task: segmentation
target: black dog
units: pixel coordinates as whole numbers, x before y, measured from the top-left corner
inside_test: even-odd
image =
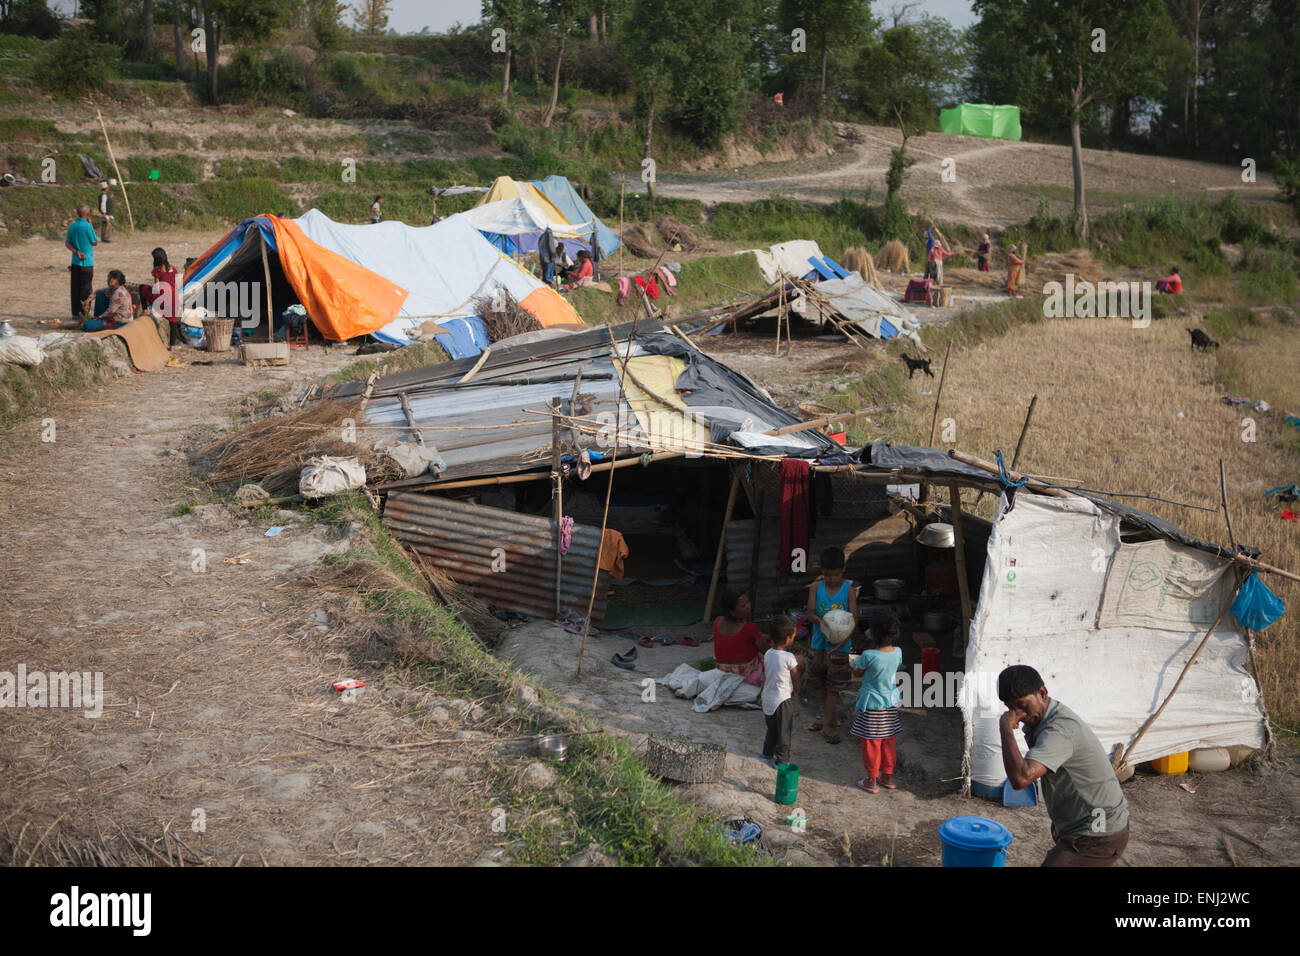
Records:
[[[916,371],[923,371],[930,377],[934,377],[931,368],[931,360],[927,359],[913,359],[904,353],[901,357],[906,363],[909,370],[909,379],[911,379]]]
[[[1212,339],[1203,331],[1199,329],[1187,329],[1191,338],[1191,347],[1203,351],[1213,348],[1217,349],[1220,343]]]

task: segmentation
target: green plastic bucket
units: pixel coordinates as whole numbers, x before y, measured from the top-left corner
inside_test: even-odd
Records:
[[[799,776],[799,766],[791,763],[778,764],[774,802],[783,805],[791,805],[796,802]]]

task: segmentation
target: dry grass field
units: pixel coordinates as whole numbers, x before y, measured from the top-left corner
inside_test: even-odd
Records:
[[[1268,321],[1223,344],[1219,355],[1193,352],[1185,329],[1194,322],[1170,319],[1137,330],[1125,320],[1062,320],[1023,326],[969,348],[954,347],[940,409],[940,421],[951,418],[950,441],[935,440],[938,447],[955,446],[990,459],[1001,448],[1009,461],[1032,394],[1039,398],[1020,459],[1020,470],[1077,480],[1084,487],[1105,491],[1147,494],[1216,510],[1198,510],[1130,496],[1119,500],[1175,522],[1191,534],[1227,545],[1228,535],[1219,506],[1219,460],[1223,459],[1228,479],[1227,499],[1237,540],[1261,549],[1263,561],[1300,574],[1300,522],[1283,521],[1279,501],[1265,502],[1264,489],[1300,479],[1291,431],[1282,421],[1284,408],[1300,412],[1300,329]],[[1300,583],[1264,574],[1267,585],[1285,601],[1291,611],[1259,636],[1257,653],[1262,689],[1274,721],[1295,733],[1300,724]],[[914,395],[890,432],[894,442],[926,444],[934,399],[920,394],[935,388],[936,379],[917,378],[905,384]],[[1241,392],[1274,405],[1268,415],[1224,404],[1219,362],[1235,386],[1253,385],[1255,391]],[[1255,420],[1255,442],[1242,440],[1247,416]],[[991,518],[993,500],[985,496],[977,511]]]

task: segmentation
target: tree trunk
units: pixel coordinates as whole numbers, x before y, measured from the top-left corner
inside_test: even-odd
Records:
[[[154,43],[154,31],[153,0],[143,0],[142,9],[143,14],[144,54],[147,61],[151,61],[153,57]]]
[[[186,57],[184,52],[182,18],[181,6],[180,2],[175,2],[173,8],[173,41],[177,75],[183,79],[188,77],[188,70]]]
[[[211,0],[204,0],[201,4],[205,42],[210,101],[214,106],[217,102],[218,90],[218,57],[219,49],[217,25],[211,16]]]
[[[606,12],[602,9],[600,16],[600,25],[601,41],[602,43],[606,42],[608,38],[607,27]]]
[[[646,132],[643,147],[643,158],[652,158],[652,138],[657,96],[657,88],[652,88],[650,100],[648,107],[646,125]],[[648,182],[648,193],[652,201],[657,197],[656,182]]]
[[[1201,12],[1203,5],[1199,0],[1194,0],[1193,33],[1193,50],[1194,56],[1192,98],[1192,114],[1193,146],[1199,146],[1198,104],[1199,70],[1199,56],[1200,48],[1199,39]]]
[[[557,108],[558,100],[558,94],[562,61],[568,36],[562,36],[555,67],[550,104],[543,118],[542,124],[544,128],[549,128]]]
[[[1086,240],[1089,233],[1083,170],[1080,121],[1082,90],[1082,80],[1080,76],[1080,84],[1072,90],[1072,108],[1070,116],[1072,157],[1074,184],[1074,216],[1076,227],[1081,238]]]
[[[827,45],[825,31],[823,29],[821,40],[821,67],[819,93],[819,111],[824,107],[826,86],[827,64]]]
[[[599,42],[599,16],[597,12],[593,10],[589,16],[588,25],[588,40],[594,43]]]
[[[510,91],[510,79],[512,52],[507,48],[503,77],[503,84],[501,94],[501,104],[503,107],[507,105]]]

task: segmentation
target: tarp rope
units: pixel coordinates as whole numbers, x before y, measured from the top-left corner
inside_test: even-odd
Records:
[[[1004,488],[1016,488],[1024,486],[1029,480],[1028,476],[1023,477],[1018,481],[1012,481],[1009,477],[1004,460],[1003,452],[999,449],[996,453],[996,462],[999,479]]]

